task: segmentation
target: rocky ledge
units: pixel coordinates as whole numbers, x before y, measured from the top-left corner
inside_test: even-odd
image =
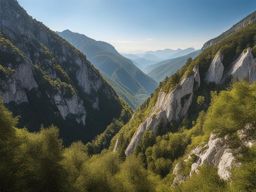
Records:
[[[193,74],[182,80],[176,87],[176,88],[172,90],[168,93],[162,92],[160,90],[157,101],[151,114],[145,121],[140,124],[137,130],[133,136],[125,152],[127,156],[133,152],[137,146],[143,134],[147,130],[151,130],[155,133],[157,133],[158,126],[161,124],[164,125],[173,121],[178,121],[185,117],[191,105],[193,96],[194,89],[197,89],[200,85],[200,78],[199,71],[196,66],[193,70]]]

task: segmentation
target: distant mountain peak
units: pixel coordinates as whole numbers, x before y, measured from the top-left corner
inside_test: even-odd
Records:
[[[154,80],[145,74],[138,68],[133,64],[133,62],[119,54],[115,47],[108,43],[103,41],[97,41],[82,34],[74,33],[70,30],[66,30],[58,33],[61,37],[65,39],[86,55],[89,60],[105,77],[108,81],[113,87],[117,93],[129,103],[132,108],[135,108],[143,102],[152,92],[156,88],[157,84]],[[138,94],[139,98],[136,98]]]

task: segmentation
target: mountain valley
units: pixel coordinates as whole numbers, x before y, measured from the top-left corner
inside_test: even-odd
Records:
[[[84,35],[67,30],[60,32],[54,32],[42,23],[33,18],[22,8],[17,0],[0,0],[0,192],[154,192],[255,192],[256,186],[256,21],[256,11],[250,14],[219,36],[205,43],[200,51],[193,48],[172,50],[168,49],[146,52],[142,54],[121,54],[111,44],[95,40]]]

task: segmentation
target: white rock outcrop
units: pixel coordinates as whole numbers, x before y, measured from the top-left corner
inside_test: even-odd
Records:
[[[195,67],[193,70],[194,74],[184,79],[177,85],[175,89],[174,89],[168,93],[162,92],[160,90],[157,101],[150,115],[145,121],[140,124],[132,138],[125,152],[127,156],[131,154],[134,150],[138,144],[143,134],[147,130],[151,130],[156,134],[159,125],[163,125],[169,122],[181,120],[184,116],[185,117],[191,105],[193,96],[193,91],[200,86],[200,77],[198,67]]]
[[[222,61],[223,57],[219,51],[215,56],[213,60],[210,65],[209,69],[208,70],[205,78],[206,82],[211,83],[220,84],[221,82],[222,76],[223,78],[224,67]]]
[[[249,80],[247,81],[252,82],[256,80],[256,62],[253,56],[251,47],[250,49],[249,47],[248,49],[244,50],[239,57],[232,65],[232,67],[229,73],[232,77],[232,81]]]
[[[231,169],[234,164],[235,160],[235,158],[232,151],[226,143],[226,139],[224,138],[219,138],[212,134],[208,142],[204,147],[200,148],[195,148],[200,150],[193,150],[191,154],[196,155],[197,157],[197,161],[191,165],[191,169],[190,176],[195,172],[197,172],[198,168],[203,165],[205,164],[209,164],[214,166],[217,167],[219,177],[224,180],[228,180],[229,179],[231,175],[230,173]]]
[[[84,92],[88,94],[91,94],[92,90],[98,91],[101,88],[102,84],[103,84],[101,79],[96,77],[93,77],[94,78],[93,80],[91,79],[92,77],[90,77],[92,72],[91,69],[90,70],[86,64],[79,60],[77,60],[76,63],[79,67],[79,69],[76,73],[76,77],[79,84],[83,89]]]
[[[77,123],[81,123],[84,125],[85,125],[86,117],[86,113],[83,103],[80,98],[79,98],[75,95],[74,95],[70,98],[66,98],[64,97],[60,94],[56,94],[53,98],[56,105],[63,119],[65,120],[69,114],[75,115]]]
[[[38,87],[38,86],[34,78],[32,70],[32,66],[33,65],[28,62],[23,63],[25,64],[20,64],[15,70],[15,71],[8,80],[3,89],[5,90],[0,90],[0,95],[2,98],[4,103],[8,103],[13,102],[20,104],[24,102],[28,102],[27,94],[26,92]]]

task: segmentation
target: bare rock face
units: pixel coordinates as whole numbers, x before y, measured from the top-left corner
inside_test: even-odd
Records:
[[[8,81],[3,88],[3,90],[0,90],[0,95],[2,98],[4,103],[7,103],[14,102],[18,104],[25,102],[28,102],[27,95],[26,91],[29,91],[34,88],[37,88],[38,86],[34,78],[32,71],[32,64],[27,61],[24,61],[24,63],[19,65],[15,70],[14,74],[12,74]]]
[[[237,148],[235,149],[230,147],[229,143],[231,138],[227,135],[224,137],[218,137],[214,134],[211,134],[210,138],[206,144],[200,145],[195,148],[190,152],[188,156],[184,161],[185,162],[192,159],[195,159],[191,166],[190,173],[187,177],[181,174],[181,168],[182,170],[181,162],[178,162],[175,166],[173,173],[175,177],[173,181],[173,185],[179,184],[185,180],[193,175],[193,173],[197,173],[200,167],[201,166],[206,164],[211,165],[217,168],[217,171],[220,178],[224,180],[229,180],[231,176],[231,169],[235,166],[240,166],[238,160],[235,155],[240,153],[242,148]],[[256,127],[251,124],[247,124],[244,128],[237,131],[237,135],[239,139],[241,146],[251,148],[249,147],[255,146],[256,142],[256,131],[255,133]]]
[[[188,77],[184,79],[178,84],[176,88],[168,93],[163,92],[159,92],[158,98],[150,116],[142,123],[139,126],[137,130],[133,136],[125,152],[127,156],[131,154],[137,146],[143,134],[147,130],[152,130],[155,134],[160,124],[165,125],[167,122],[178,121],[185,117],[191,105],[193,96],[193,91],[200,86],[200,78],[199,71],[196,66],[193,71],[194,73]]]
[[[208,164],[213,165],[218,168],[218,174],[222,180],[227,180],[231,177],[230,173],[231,169],[235,161],[235,158],[232,151],[226,143],[226,142],[225,138],[216,138],[216,136],[212,134],[208,142],[203,148],[199,148],[199,150],[194,150],[193,149],[192,154],[197,156],[198,160],[194,163],[192,164],[191,169],[190,176],[193,172],[197,172],[198,168],[204,164]]]
[[[42,125],[47,126],[54,124],[60,128],[60,134],[65,144],[78,140],[87,141],[92,139],[98,134],[102,132],[114,119],[119,117],[123,107],[117,95],[101,76],[97,69],[94,68],[84,55],[73,47],[67,42],[45,26],[28,15],[26,11],[19,5],[17,0],[0,0],[0,99],[3,99],[4,104],[12,111],[15,116],[20,116],[19,126],[25,126],[31,130],[39,130]],[[96,117],[101,119],[100,123]]]
[[[83,103],[81,99],[76,95],[74,95],[70,98],[66,98],[61,95],[61,93],[57,94],[53,97],[53,98],[56,105],[64,121],[69,114],[77,116],[76,117],[76,119],[77,123],[81,123],[84,125],[85,125],[86,115],[86,111],[84,107],[83,108]]]
[[[205,80],[210,83],[211,81],[211,83],[220,84],[221,82],[222,76],[223,78],[224,67],[222,63],[223,56],[222,56],[220,52],[218,52],[215,56],[207,72]]]
[[[229,73],[232,77],[232,81],[249,80],[247,81],[252,82],[256,80],[256,62],[252,54],[252,50],[250,47],[242,52],[240,56],[232,65],[232,67]]]

